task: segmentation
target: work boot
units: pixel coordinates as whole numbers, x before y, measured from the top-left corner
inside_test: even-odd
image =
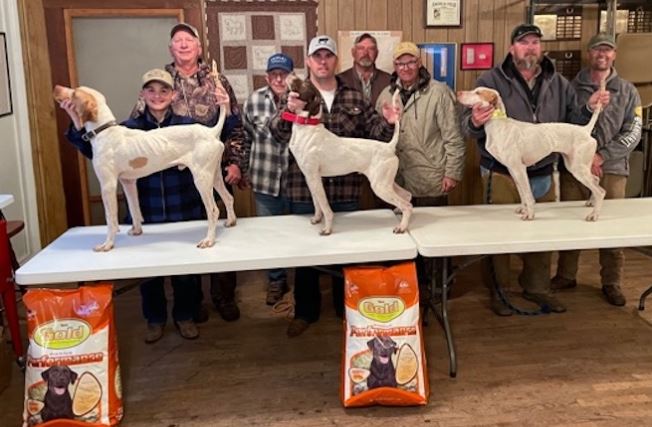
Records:
[[[551,280],[550,285],[551,290],[555,291],[574,288],[577,286],[577,282],[575,279],[571,279],[565,278],[559,275],[555,275]]]
[[[505,317],[506,316],[512,316],[513,312],[503,301],[495,290],[491,290],[491,295],[490,308],[496,315]]]
[[[602,285],[602,292],[607,300],[611,305],[618,306],[623,306],[627,303],[625,297],[621,291],[620,286],[616,285]]]
[[[537,304],[542,308],[547,307],[552,312],[557,313],[561,313],[566,312],[566,307],[562,304],[554,297],[550,295],[544,294],[534,293],[530,293],[523,290],[522,297],[527,300],[533,302]]]
[[[266,304],[272,306],[282,299],[284,294],[288,291],[288,286],[286,280],[280,280],[278,281],[273,281],[269,282],[267,289]]]
[[[211,282],[210,291],[213,304],[223,320],[228,321],[228,322],[238,320],[240,316],[240,311],[235,300],[236,276],[235,272],[228,272],[226,273],[217,273],[211,275]]]
[[[156,324],[152,323],[147,325],[147,329],[145,335],[144,342],[148,344],[154,343],[162,338],[164,330],[164,324]]]
[[[201,305],[200,306],[198,310],[193,316],[193,321],[197,324],[206,323],[209,319],[209,312],[208,310],[205,306]]]
[[[288,337],[291,338],[296,337],[300,335],[308,329],[310,325],[310,323],[303,319],[299,318],[294,318],[289,324],[286,332]]]
[[[238,320],[240,317],[240,311],[235,300],[233,299],[229,300],[224,299],[220,300],[213,300],[213,301],[218,312],[223,320],[229,322]]]
[[[191,340],[195,339],[199,337],[199,331],[195,323],[191,320],[187,320],[183,321],[175,322],[175,326],[176,326],[181,336],[186,339]]]

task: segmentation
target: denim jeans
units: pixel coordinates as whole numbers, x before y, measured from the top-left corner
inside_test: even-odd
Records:
[[[274,196],[262,193],[254,192],[254,196],[257,216],[265,216],[282,215],[288,213],[289,209],[289,203],[287,199],[281,195],[277,196]],[[268,283],[279,282],[287,282],[287,270],[283,268],[278,268],[268,270]]]
[[[201,285],[200,279],[200,275],[183,275],[181,276],[172,276],[171,281],[173,292],[173,302],[172,317],[174,321],[178,322],[192,319],[197,310],[197,297],[198,289]],[[149,324],[165,324],[167,319],[167,302],[165,294],[164,281],[164,277],[156,277],[144,281],[140,286],[142,310],[144,316]]]
[[[321,294],[319,286],[319,271],[310,267],[297,267],[295,273],[295,284],[294,288],[295,308],[295,318],[304,320],[310,323],[316,322],[319,318],[321,305]],[[344,282],[343,277],[337,277],[333,276],[332,281],[333,289],[332,294],[335,311],[338,316],[342,316],[344,308],[343,306],[344,296]],[[310,202],[291,202],[289,206],[291,214],[312,214],[314,211],[314,205]],[[334,212],[341,212],[354,211],[358,209],[358,202],[343,202],[341,203],[332,203],[331,207]],[[338,266],[330,266],[340,270],[342,269]]]

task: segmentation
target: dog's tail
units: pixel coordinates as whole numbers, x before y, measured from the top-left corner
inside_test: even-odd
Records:
[[[220,108],[218,121],[215,126],[214,125],[211,129],[216,137],[216,138],[220,139],[220,137],[225,121],[227,113],[228,108],[228,104],[226,105],[221,105]]]
[[[399,139],[400,127],[400,119],[395,122],[395,126],[394,131],[392,138],[388,143],[391,148],[395,149]],[[399,89],[397,88],[392,96],[392,108],[399,108]]]
[[[595,125],[597,122],[599,115],[602,110],[602,104],[598,103],[596,107],[588,124],[584,126],[584,127],[590,135],[591,134]],[[600,84],[599,90],[601,91],[605,91],[606,89],[606,81],[603,79]]]

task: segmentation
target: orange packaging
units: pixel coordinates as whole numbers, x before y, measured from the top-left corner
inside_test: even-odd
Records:
[[[27,353],[25,380],[25,400],[23,416],[23,427],[39,426],[48,427],[70,427],[113,426],[119,423],[123,415],[121,380],[118,359],[117,338],[113,315],[112,286],[108,283],[67,290],[47,289],[29,289],[23,298],[27,311],[29,345]]]
[[[345,283],[345,321],[341,389],[341,399],[345,407],[354,407],[375,405],[397,406],[426,405],[428,400],[429,388],[423,339],[421,327],[418,284],[414,262],[408,262],[389,267],[352,267],[344,269]]]

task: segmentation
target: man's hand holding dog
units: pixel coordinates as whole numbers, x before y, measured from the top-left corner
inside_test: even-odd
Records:
[[[221,108],[225,108],[230,109],[230,99],[228,94],[224,88],[224,87],[220,85],[216,85],[215,90],[215,95],[217,104],[220,105]],[[228,111],[227,114],[228,116]]]
[[[607,90],[598,90],[593,93],[589,99],[588,98],[587,104],[590,110],[593,111],[597,108],[598,104],[600,104],[603,110],[609,104],[610,100],[610,92]]]
[[[445,176],[444,177],[442,181],[442,186],[441,188],[443,193],[447,194],[455,188],[458,182],[458,181],[452,178]]]
[[[71,99],[63,99],[59,104],[60,106],[70,117],[76,130],[80,130],[83,126],[83,125],[77,112],[74,104]]]
[[[476,128],[481,128],[486,122],[490,120],[495,109],[493,105],[487,105],[483,107],[481,103],[477,103],[472,106],[472,112],[471,119],[472,125]]]
[[[603,176],[602,166],[604,162],[604,158],[599,153],[595,153],[593,159],[591,166],[591,170],[592,174],[600,178]]]
[[[303,101],[299,98],[300,94],[296,92],[292,91],[288,93],[287,110],[292,113],[295,113],[304,109],[306,105],[306,101]]]
[[[382,106],[382,112],[384,119],[390,124],[394,124],[400,121],[401,113],[401,107],[397,106],[392,106],[390,103],[386,102]]]

